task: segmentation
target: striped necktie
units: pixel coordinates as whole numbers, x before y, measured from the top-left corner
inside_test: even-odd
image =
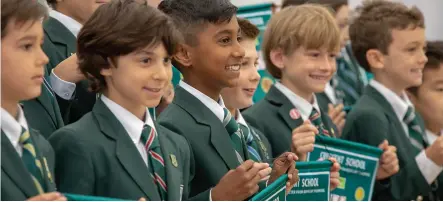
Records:
[[[243,136],[242,132],[239,128],[239,126],[237,122],[234,117],[232,117],[229,111],[225,108],[224,109],[224,115],[223,124],[227,131],[230,136],[230,138],[236,152],[237,158],[240,164],[246,159],[246,156],[245,151],[243,145]]]
[[[151,176],[154,180],[157,186],[160,195],[162,200],[165,201],[167,200],[167,192],[166,175],[163,156],[161,150],[159,142],[156,131],[148,125],[144,125],[141,137],[142,144],[143,142],[146,150],[148,154],[149,166],[151,172]]]
[[[246,144],[249,155],[250,153],[249,157],[256,162],[262,162],[262,160],[258,151],[259,148],[256,142],[257,141],[254,141],[253,135],[251,132],[249,127],[245,125],[241,124],[239,124],[240,126],[240,128],[246,140]]]
[[[24,163],[26,168],[27,168],[31,175],[31,177],[40,195],[41,194],[45,192],[45,190],[43,177],[44,175],[41,161],[37,157],[36,153],[36,149],[31,137],[29,131],[22,127],[22,130],[21,135],[19,139],[19,143],[23,145],[23,150],[22,159]]]
[[[319,131],[319,135],[321,135],[330,136],[329,131],[325,129],[323,122],[322,122],[320,113],[313,107],[310,115],[309,120],[314,124],[312,125],[316,126]]]
[[[420,151],[422,151],[427,146],[424,140],[423,135],[424,134],[419,124],[418,119],[415,114],[414,110],[412,107],[408,107],[408,109],[405,115],[403,120],[407,125],[408,126],[409,140],[416,150],[417,155]]]

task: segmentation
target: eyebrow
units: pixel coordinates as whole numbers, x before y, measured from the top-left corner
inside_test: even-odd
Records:
[[[216,36],[222,35],[225,34],[232,34],[233,33],[232,30],[226,29],[224,30],[223,30],[217,33]],[[241,29],[239,28],[237,31],[237,33],[241,33]]]
[[[140,50],[139,50],[134,53],[137,54],[144,54],[151,55],[155,55],[152,51],[142,50],[144,49]]]
[[[33,35],[29,35],[25,36],[19,39],[18,41],[33,40],[37,40],[37,36]]]

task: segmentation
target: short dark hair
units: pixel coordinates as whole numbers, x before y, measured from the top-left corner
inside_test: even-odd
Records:
[[[425,71],[431,69],[435,69],[440,68],[440,64],[443,64],[443,41],[433,41],[427,43],[427,48],[426,55],[428,59],[428,62],[426,63],[423,71]],[[408,88],[408,91],[414,95],[417,95],[418,90],[420,86],[416,86],[418,87],[414,87]],[[422,78],[425,79],[425,77]]]
[[[159,44],[163,44],[169,55],[173,55],[176,50],[176,45],[180,40],[180,34],[174,27],[172,22],[169,17],[156,9],[147,5],[142,5],[132,0],[114,0],[109,3],[103,5],[99,7],[85,24],[78,35],[77,46],[77,55],[81,72],[91,81],[90,90],[94,92],[98,92],[106,88],[105,78],[100,74],[102,69],[110,68],[109,60],[114,61],[116,57],[129,54],[137,50],[150,46],[154,47]]]
[[[290,6],[296,6],[304,4],[309,0],[284,0],[281,7],[282,9],[287,7]]]
[[[346,0],[308,0],[307,3],[320,4],[325,5],[331,8],[336,12],[343,6],[347,6],[348,5],[348,1]]]
[[[33,21],[33,22],[46,19],[48,14],[47,8],[39,3],[35,0],[1,0],[1,39],[7,34],[6,26],[13,20],[15,20],[15,23],[21,25],[28,21]]]
[[[366,55],[367,51],[371,49],[379,49],[383,54],[388,54],[388,48],[392,42],[392,30],[395,29],[405,30],[411,27],[415,28],[419,27],[424,29],[424,17],[421,11],[416,7],[409,8],[402,3],[380,0],[375,0],[371,1],[365,1],[362,6],[355,8],[358,15],[351,23],[349,29],[349,33],[351,41],[351,46],[356,59],[366,71],[371,72],[371,69],[367,60]]]
[[[254,40],[259,36],[260,32],[260,31],[257,26],[256,26],[249,21],[249,20],[241,18],[237,18],[239,26],[241,30],[241,34],[243,38],[251,39]]]
[[[202,26],[206,23],[218,24],[222,23],[229,22],[236,13],[238,8],[231,3],[230,0],[164,0],[159,4],[158,9],[162,11],[172,18],[180,32],[184,35],[185,43],[189,45],[198,45],[198,41],[196,36],[199,30],[201,30]]]

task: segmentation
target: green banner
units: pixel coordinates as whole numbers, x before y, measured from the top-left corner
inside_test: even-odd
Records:
[[[253,99],[254,103],[255,103],[262,99],[266,94],[269,90],[271,86],[275,83],[275,80],[266,70],[261,51],[261,47],[263,36],[266,26],[272,15],[272,3],[265,3],[263,4],[259,4],[247,6],[240,7],[237,13],[237,17],[242,18],[248,19],[250,22],[258,27],[260,31],[260,34],[257,40],[256,44],[256,48],[259,53],[259,58],[258,73],[260,74],[261,78],[260,82],[255,94],[254,93]]]
[[[63,194],[67,199],[69,201],[124,201],[123,199],[111,198],[105,197],[91,196],[85,195],[73,194],[63,193]]]
[[[279,178],[263,190],[255,195],[251,200],[252,201],[286,201],[286,183],[288,179],[287,173]]]
[[[331,161],[325,160],[327,161],[296,162],[296,167],[299,172],[299,180],[294,187],[287,196],[287,201],[328,201],[330,194],[330,169],[332,165]]]
[[[308,158],[309,161],[316,161],[319,159],[326,159],[333,156],[337,160],[341,167],[340,174],[340,186],[331,192],[331,200],[362,201],[366,201],[371,200],[380,157],[382,153],[381,149],[363,144],[339,139],[322,136],[317,136],[315,145],[314,146],[314,151],[309,153]]]

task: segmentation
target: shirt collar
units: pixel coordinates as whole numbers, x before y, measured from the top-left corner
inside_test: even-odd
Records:
[[[188,84],[182,80],[179,83],[180,86],[194,96],[199,100],[208,108],[215,114],[220,121],[223,121],[224,117],[224,110],[225,106],[222,98],[220,95],[219,102],[214,101],[214,100]]]
[[[321,113],[315,94],[313,97],[313,104],[309,103],[308,101],[294,93],[288,88],[279,82],[275,83],[275,87],[281,91],[289,100],[293,105],[301,114],[303,120],[308,120],[313,109],[314,107],[321,115]]]
[[[336,105],[337,101],[334,89],[330,83],[331,82],[328,82],[325,87],[324,93],[326,94],[326,95],[334,105],[335,103]]]
[[[57,20],[61,23],[62,23],[76,38],[78,34],[82,27],[82,24],[81,24],[72,18],[66,15],[55,10],[51,9],[49,13],[49,16]]]
[[[19,139],[21,135],[22,131],[22,127],[28,130],[28,125],[22,109],[18,104],[18,115],[17,119],[16,119],[3,108],[1,108],[1,129],[5,134],[8,138],[12,144],[15,149],[19,143]]]
[[[236,113],[237,117],[236,115],[236,121],[240,124],[244,126],[249,128],[245,120],[239,110],[237,110]]]
[[[140,141],[142,131],[145,124],[149,125],[149,126],[155,130],[155,126],[153,121],[150,115],[148,108],[146,108],[145,117],[145,118],[144,122],[137,117],[133,114],[121,106],[116,103],[105,96],[101,94],[100,98],[115,116],[123,126],[133,142],[136,144]]]
[[[386,87],[382,84],[374,79],[372,79],[369,84],[370,85],[383,95],[383,96],[390,104],[393,108],[398,118],[402,123],[408,109],[410,107],[414,108],[408,97],[405,92],[403,92],[401,97],[396,94],[391,90]]]
[[[439,136],[436,134],[426,129],[426,137],[428,141],[428,142],[430,145],[434,143],[437,139]],[[443,130],[442,128],[440,135],[442,135],[443,134]]]

